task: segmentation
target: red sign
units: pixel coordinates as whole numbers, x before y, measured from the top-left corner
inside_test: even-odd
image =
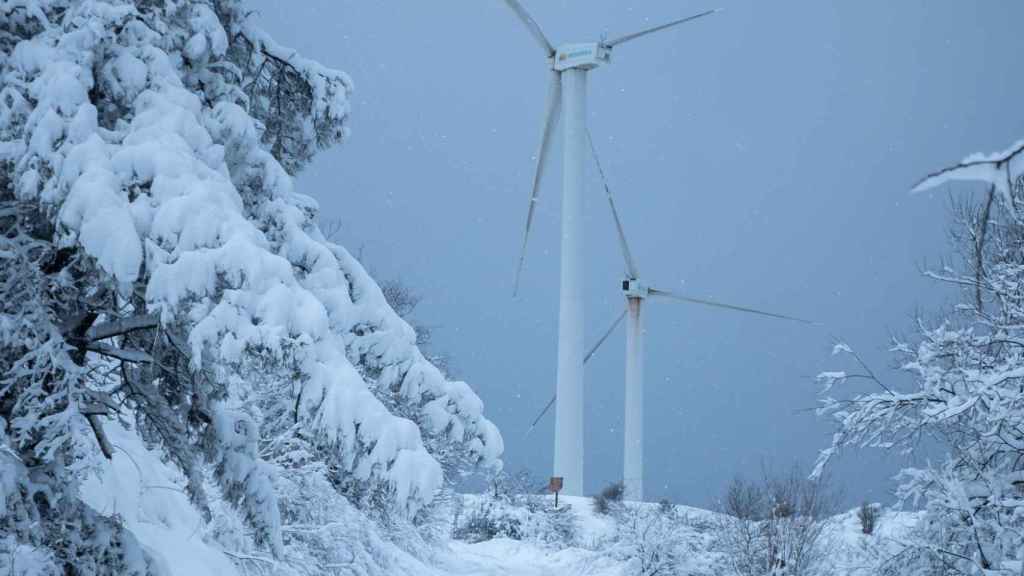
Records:
[[[557,493],[561,491],[563,486],[563,477],[551,477],[549,483],[549,491]]]

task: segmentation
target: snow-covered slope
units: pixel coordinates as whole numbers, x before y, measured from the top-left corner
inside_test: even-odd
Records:
[[[576,528],[573,542],[561,543],[535,538],[513,539],[501,537],[477,543],[439,542],[415,553],[383,537],[352,508],[339,520],[350,537],[338,545],[344,548],[338,574],[384,574],[402,576],[629,576],[638,573],[637,559],[621,546],[622,530],[615,517],[596,513],[591,498],[564,497],[560,500],[571,512]],[[200,516],[189,507],[180,472],[160,461],[157,454],[146,449],[134,434],[121,427],[111,427],[111,438],[118,450],[112,462],[82,487],[87,502],[101,512],[119,515],[149,552],[175,576],[232,576],[274,567],[271,559],[255,556],[250,558],[226,551],[214,532],[205,526]],[[834,542],[830,576],[871,576],[878,562],[913,528],[917,513],[884,511],[874,535],[863,535],[855,510],[834,517],[827,536]],[[725,576],[732,574],[714,543],[715,512],[676,505],[673,541],[680,545],[682,574]],[[464,512],[487,499],[478,495],[464,495]],[[629,504],[639,511],[657,511],[658,504]]]
[[[871,535],[864,534],[855,509],[834,517],[829,533],[834,543],[834,550],[832,564],[836,571],[837,576],[873,576],[878,573],[876,567],[879,561],[883,560],[898,552],[922,516],[920,512],[882,510],[877,522],[877,526]]]
[[[439,565],[453,574],[503,575],[622,576],[646,573],[640,559],[644,552],[665,544],[678,561],[674,572],[695,576],[729,576],[735,573],[717,542],[721,517],[716,512],[684,506],[673,506],[669,511],[654,503],[626,503],[615,515],[596,514],[592,498],[562,497],[561,502],[570,509],[575,523],[575,533],[571,541],[558,541],[541,535],[524,533],[520,539],[501,537],[475,543],[453,541],[447,554],[438,559]],[[855,509],[831,518],[823,535],[824,544],[829,550],[828,565],[822,568],[820,576],[868,576],[876,574],[879,562],[897,552],[920,516],[916,513],[885,510],[881,515],[873,535],[863,534]],[[530,512],[515,504],[490,509],[488,513],[515,518],[526,525]],[[465,495],[463,514],[494,502],[486,495]],[[659,525],[649,520],[656,516],[672,518],[667,524]],[[650,542],[643,543],[643,530],[649,530]],[[638,523],[642,531],[637,532],[631,523]],[[552,507],[551,497],[544,497]]]

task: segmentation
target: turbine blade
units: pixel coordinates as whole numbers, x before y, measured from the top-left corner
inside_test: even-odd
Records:
[[[556,401],[557,395],[553,395],[551,399],[544,408],[535,419],[534,419],[525,435],[527,436],[531,433],[539,422],[543,417],[549,411],[551,407]]]
[[[552,57],[556,50],[544,34],[538,23],[536,21],[522,5],[518,0],[505,0],[505,2],[516,15],[545,52],[546,57]]]
[[[611,334],[622,321],[627,313],[625,309],[615,320],[593,347],[588,352],[585,356],[583,362],[584,364],[595,354],[597,350]],[[543,409],[533,421],[526,433],[527,437],[531,433],[538,423],[549,410],[556,400],[558,394],[555,394]]]
[[[622,313],[617,317],[605,332],[586,354],[583,360],[584,365],[592,357],[622,321],[626,315],[626,310],[624,309]]]
[[[540,188],[544,173],[552,134],[557,123],[560,112],[561,88],[560,76],[558,72],[552,71],[545,114],[542,128],[541,141],[536,160],[536,167],[532,183],[525,229],[519,258],[515,274],[513,296],[518,295],[519,281],[526,255],[526,250]]]
[[[820,325],[820,323],[813,321],[776,313],[745,307],[721,303],[703,299],[689,297],[680,295],[667,291],[656,289],[650,289],[649,293],[653,295],[685,302],[726,309],[755,314],[780,319],[798,322],[810,325]]]
[[[631,254],[621,221],[604,171],[588,128],[587,131],[587,136],[595,163],[601,178],[616,227],[621,251],[624,258],[627,274],[630,279],[638,279],[639,273]]]
[[[619,37],[610,41],[606,41],[605,45],[610,48],[653,33],[657,32],[700,18],[719,12],[722,9],[714,9],[684,18],[676,20],[657,26]]]

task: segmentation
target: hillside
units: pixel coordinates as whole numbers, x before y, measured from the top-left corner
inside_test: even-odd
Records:
[[[572,516],[573,532],[567,540],[551,533],[527,529],[521,531],[517,539],[502,536],[474,543],[455,540],[449,548],[453,555],[444,565],[454,573],[508,575],[585,575],[612,576],[656,573],[719,576],[735,573],[720,545],[721,515],[711,511],[684,506],[672,506],[670,510],[656,503],[627,503],[609,515],[596,513],[592,497],[563,497],[561,501]],[[866,576],[877,573],[878,562],[901,549],[898,542],[908,534],[918,517],[916,513],[886,510],[881,513],[875,532],[871,536],[863,534],[856,509],[828,518],[823,539],[830,560],[814,574],[833,576]],[[536,513],[519,506],[495,504],[490,496],[466,495],[463,499],[463,515],[472,516],[474,510],[490,509],[489,515],[497,519],[517,518],[520,526],[536,525]],[[674,568],[659,571],[650,565],[650,558],[659,555],[674,555],[678,561]],[[454,518],[454,527],[457,538],[467,519]],[[549,505],[554,505],[550,497],[541,497]]]
[[[537,498],[546,509],[539,512],[513,504],[496,504],[489,495],[460,495],[436,522],[443,536],[440,545],[383,533],[360,512],[349,506],[334,520],[345,529],[335,533],[338,561],[325,572],[307,572],[300,569],[310,560],[295,557],[276,560],[260,553],[238,553],[230,528],[238,519],[226,514],[208,525],[187,501],[182,474],[162,461],[157,453],[146,449],[137,435],[119,425],[109,429],[112,444],[117,448],[113,460],[82,486],[83,499],[98,512],[118,517],[168,573],[177,576],[228,576],[280,572],[338,574],[509,576],[576,575],[613,576],[641,574],[635,543],[622,520],[662,514],[658,503],[626,504],[626,511],[607,516],[596,512],[591,498],[563,497],[559,503],[572,530],[566,533],[539,518],[552,511],[552,497]],[[866,576],[873,574],[877,561],[911,528],[916,517],[913,513],[884,511],[874,536],[863,535],[855,510],[831,518],[827,537],[833,541],[830,576]],[[670,542],[681,559],[680,575],[729,575],[728,561],[716,546],[717,513],[697,508],[676,505],[671,511],[672,522],[656,529],[651,537]],[[517,539],[501,536],[477,542],[449,538],[449,533],[460,537],[475,511],[490,508],[494,518],[517,518],[520,528]],[[32,552],[22,548],[14,574],[31,574]],[[311,529],[307,527],[284,525],[284,533]]]
[[[338,560],[325,574],[456,575],[557,576],[623,576],[641,574],[636,549],[620,521],[662,513],[658,504],[625,504],[626,511],[611,516],[596,513],[591,497],[561,497],[560,505],[572,527],[568,537],[537,518],[545,513],[511,504],[495,504],[489,495],[461,495],[437,522],[445,534],[440,546],[382,534],[358,511],[350,507],[334,521],[346,527],[337,534]],[[83,485],[83,499],[101,513],[119,516],[150,554],[175,576],[225,576],[270,573],[302,566],[308,559],[286,558],[279,561],[264,555],[233,552],[228,517],[206,524],[188,502],[181,473],[161,461],[157,453],[146,449],[135,434],[117,425],[108,431],[117,452],[114,459]],[[911,528],[916,514],[891,511],[883,512],[874,536],[863,535],[854,509],[830,520],[828,536],[833,542],[832,576],[866,576],[873,574],[877,559]],[[716,547],[717,513],[679,505],[670,512],[672,522],[651,535],[672,543],[681,560],[681,575],[729,575],[728,561]],[[448,532],[457,536],[477,510],[491,506],[495,517],[516,517],[523,528],[516,539],[503,536],[476,542],[448,538]],[[28,567],[32,553],[27,550],[15,566],[17,574],[32,574]],[[554,507],[551,497],[539,498],[545,507]],[[285,525],[284,532],[309,529]]]

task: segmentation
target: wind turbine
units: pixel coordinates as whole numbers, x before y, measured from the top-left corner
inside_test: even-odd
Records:
[[[715,9],[609,40],[554,46],[518,0],[504,0],[527,29],[541,48],[551,70],[549,90],[520,257],[516,268],[514,294],[518,293],[518,287],[539,190],[545,167],[551,137],[560,115],[564,111],[563,179],[559,327],[557,375],[557,397],[553,475],[563,477],[563,493],[581,496],[583,485],[583,405],[582,400],[584,352],[583,329],[583,232],[582,195],[586,149],[586,92],[588,71],[610,62],[613,48],[626,42],[712,14]]]
[[[639,271],[629,247],[610,187],[595,147],[587,133],[593,158],[602,182],[616,229],[618,241],[625,265],[625,277],[621,282],[621,289],[625,299],[625,309],[612,323],[586,355],[583,362],[590,359],[624,319],[626,319],[625,362],[625,399],[623,473],[624,495],[627,500],[643,501],[643,436],[644,414],[643,401],[644,343],[643,304],[649,297],[653,297],[753,314],[812,325],[816,322],[781,314],[681,295],[674,292],[650,287],[641,280]],[[533,429],[557,398],[557,393],[532,423],[529,430]]]

